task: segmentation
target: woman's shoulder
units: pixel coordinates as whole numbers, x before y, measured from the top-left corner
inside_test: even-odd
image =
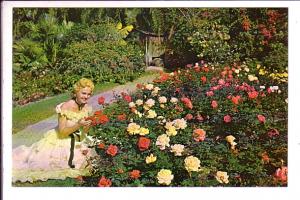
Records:
[[[76,108],[76,106],[73,100],[69,100],[65,102],[63,102],[61,103],[56,106],[56,111],[57,113],[61,113],[65,111],[74,111]]]

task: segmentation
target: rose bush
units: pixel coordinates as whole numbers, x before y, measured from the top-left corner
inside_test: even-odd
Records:
[[[93,176],[85,177],[84,186],[96,186],[105,177],[111,181],[111,186],[283,186],[287,184],[287,83],[267,76],[259,75],[259,69],[250,71],[247,66],[234,64],[216,69],[203,63],[202,64],[189,65],[185,68],[169,73],[164,73],[151,84],[137,85],[139,91],[133,96],[121,94],[116,103],[106,107],[100,116],[110,118],[101,122],[96,120],[90,133],[99,140],[99,144],[95,147],[100,159],[93,162],[94,166]],[[91,118],[99,118],[99,113]],[[101,104],[104,99],[100,99]]]

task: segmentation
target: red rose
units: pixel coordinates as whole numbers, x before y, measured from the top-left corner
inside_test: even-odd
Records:
[[[98,103],[99,105],[103,105],[105,102],[105,98],[102,96],[98,98]]]
[[[100,124],[104,124],[108,122],[109,122],[109,117],[108,119],[107,115],[103,114],[98,116],[98,120]]]
[[[132,100],[131,96],[127,94],[123,93],[122,92],[122,97],[126,102],[130,103]]]
[[[277,169],[274,176],[277,181],[280,181],[284,183],[287,183],[287,178],[288,168],[284,166],[281,166],[283,167]]]
[[[140,151],[143,151],[148,149],[150,145],[151,140],[145,137],[140,137],[138,141],[138,146]]]
[[[185,105],[187,108],[192,109],[193,107],[191,100],[188,98],[184,97],[182,98],[181,99],[181,100]]]
[[[123,121],[126,120],[126,114],[121,114],[117,116],[117,118],[119,121]]]
[[[107,149],[106,153],[112,156],[115,156],[116,155],[118,151],[118,147],[114,145],[109,145],[108,149]]]
[[[239,104],[239,100],[242,98],[239,96],[233,96],[231,99],[234,104],[237,105]]]
[[[103,176],[102,176],[98,183],[98,187],[110,187],[112,183],[109,179],[107,179]]]
[[[224,115],[224,122],[229,123],[231,122],[231,116],[230,115],[226,115],[225,117]]]
[[[202,83],[205,84],[207,80],[208,79],[204,76],[202,76],[201,79]]]
[[[251,99],[256,99],[258,95],[258,92],[256,91],[251,91],[253,92],[248,92],[248,97]]]
[[[264,116],[262,115],[257,115],[258,120],[262,123],[265,123],[265,119],[266,120]]]
[[[270,129],[272,130],[268,131],[268,136],[271,137],[278,136],[279,135],[279,131],[276,129]]]
[[[138,170],[131,170],[133,171],[129,172],[130,178],[134,179],[138,179],[141,175],[140,176],[140,171]]]

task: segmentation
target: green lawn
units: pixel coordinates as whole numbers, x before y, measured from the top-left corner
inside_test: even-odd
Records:
[[[12,184],[13,187],[73,187],[80,186],[80,182],[75,179],[69,178],[68,178],[64,180],[52,180],[42,181],[38,181],[31,183],[28,182],[24,183],[19,182],[15,183]]]

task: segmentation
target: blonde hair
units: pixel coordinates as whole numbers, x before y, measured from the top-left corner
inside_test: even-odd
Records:
[[[90,88],[92,92],[94,90],[94,86],[93,82],[89,79],[85,78],[82,78],[74,84],[72,93],[75,94],[82,89],[86,87]]]

